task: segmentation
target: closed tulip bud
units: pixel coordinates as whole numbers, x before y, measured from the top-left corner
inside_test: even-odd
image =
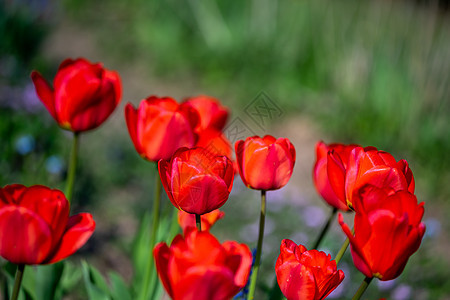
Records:
[[[95,228],[95,223],[91,215],[87,213],[82,213],[69,217],[69,204],[62,191],[49,189],[48,187],[36,185],[28,188],[22,185],[14,184],[0,189],[0,256],[15,264],[25,264],[30,265],[55,263],[71,255],[85,244],[92,234]]]
[[[339,217],[339,222],[344,232],[350,240],[351,250],[353,261],[358,270],[368,277],[376,277],[382,280],[390,280],[399,276],[403,270],[409,258],[419,247],[425,231],[425,225],[421,221],[424,211],[423,202],[418,205],[416,196],[406,191],[395,191],[390,188],[382,189],[368,185],[360,190],[360,201],[355,203],[354,235],[344,222],[341,213]]]
[[[221,207],[227,200],[232,187],[234,175],[233,163],[225,156],[215,155],[202,148],[196,148],[192,149],[182,148],[175,152],[170,160],[160,160],[158,165],[160,177],[165,190],[172,204],[179,209],[192,214],[202,215]]]
[[[198,114],[194,109],[187,105],[177,103],[174,99],[166,97],[160,98],[154,96],[150,96],[142,101],[136,110],[130,102],[125,106],[125,113],[126,121],[129,133],[137,152],[144,158],[148,160],[157,162],[161,159],[169,159],[174,153],[178,149],[182,147],[194,147],[198,136],[193,132],[199,120]]]
[[[338,270],[336,263],[330,256],[321,251],[313,250],[308,250],[302,245],[297,245],[289,239],[282,240],[280,248],[280,254],[276,262],[275,269],[278,283],[283,294],[289,300],[319,300],[324,299],[341,283],[345,276],[342,270]]]
[[[62,128],[76,132],[81,132],[93,129],[102,124],[110,115],[114,110],[120,101],[121,97],[121,83],[120,78],[117,72],[104,69],[101,63],[92,64],[87,60],[83,58],[79,58],[75,60],[67,59],[62,62],[55,77],[52,88],[42,76],[39,72],[33,71],[31,75],[38,96],[52,116]]]
[[[158,274],[168,295],[174,300],[186,300],[190,299],[201,300],[229,300],[235,295],[246,285],[252,264],[252,256],[248,247],[244,244],[239,244],[234,241],[228,241],[222,244],[211,234],[207,231],[199,232],[193,228],[187,230],[184,236],[176,236],[169,247],[164,242],[157,245],[153,251]]]
[[[349,210],[344,194],[337,195],[330,184],[330,179],[328,175],[328,169],[327,165],[328,157],[328,153],[331,152],[339,160],[343,177],[350,153],[357,145],[330,144],[328,145],[322,142],[318,142],[316,146],[316,161],[313,170],[313,178],[316,189],[318,192],[327,203],[337,209],[345,211]]]
[[[253,189],[262,190],[275,190],[280,188],[287,184],[292,174],[295,163],[296,155],[295,149],[292,143],[286,138],[277,138],[267,135],[262,138],[257,136],[252,137],[248,137],[245,141],[241,140],[236,142],[235,147],[236,157],[240,175],[245,185]]]

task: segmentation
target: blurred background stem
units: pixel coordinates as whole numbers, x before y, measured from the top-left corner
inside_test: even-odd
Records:
[[[79,133],[75,132],[74,131],[73,136],[72,146],[70,154],[67,179],[66,184],[65,195],[70,204],[71,203],[73,192],[75,178],[76,172],[77,160],[79,144]]]
[[[329,217],[326,223],[320,233],[314,245],[311,249],[317,249],[328,231],[329,228],[332,220],[333,220],[337,212],[337,208],[333,208],[332,212]]]

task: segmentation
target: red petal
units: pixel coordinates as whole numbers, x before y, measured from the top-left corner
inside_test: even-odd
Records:
[[[347,224],[344,223],[343,215],[339,212],[338,219],[339,223],[342,229],[349,239],[351,246],[352,254],[355,266],[364,274],[369,277],[372,277],[373,272],[371,270],[368,261],[364,255],[364,252],[361,244],[351,232],[351,231]],[[355,233],[356,231],[356,223],[355,225]],[[364,238],[369,238],[368,236]]]
[[[221,207],[228,199],[229,194],[228,187],[222,179],[218,177],[210,175],[204,175],[194,174],[191,178],[187,180],[174,176],[173,186],[179,186],[179,189],[172,189],[174,200],[181,209],[187,212],[201,215],[212,211]]]
[[[45,263],[54,263],[66,258],[71,255],[84,245],[93,233],[95,229],[95,222],[93,219],[91,214],[87,213],[80,213],[69,218],[66,228],[59,245],[55,252],[49,257],[47,259]]]
[[[59,122],[58,118],[55,111],[54,91],[53,90],[48,83],[42,76],[39,72],[35,71],[34,70],[31,74],[31,76],[32,80],[35,86],[36,91],[39,98],[45,106],[53,118]]]
[[[0,236],[0,255],[11,262],[17,264],[40,264],[47,256],[51,249],[52,243],[52,236],[51,231],[45,221],[32,211],[26,208],[21,207],[15,206],[4,207],[0,211],[0,232],[3,232]]]
[[[19,184],[13,184],[11,185],[7,185],[3,188],[0,188],[0,208],[1,208],[6,205],[13,204],[18,204],[19,202],[20,197],[22,194],[27,188],[23,185]]]
[[[174,300],[228,300],[238,293],[240,288],[234,284],[234,277],[232,272],[228,268],[220,266],[213,265],[211,266],[199,266],[191,267],[181,279],[174,290]]]
[[[44,186],[36,185],[28,188],[22,195],[20,201],[20,206],[27,208],[41,217],[48,225],[52,231],[52,236],[54,243],[58,242],[65,229],[69,215],[69,204],[63,193],[58,190],[53,190]]]
[[[243,288],[247,283],[251,268],[252,262],[252,255],[247,245],[243,244],[239,244],[234,241],[229,241],[222,244],[226,252],[226,259],[225,263],[234,275],[234,282],[237,287]]]
[[[327,157],[327,174],[330,185],[332,189],[337,197],[342,203],[346,203],[345,188],[345,184],[346,170],[342,161],[339,155],[333,151],[329,151]]]
[[[140,141],[137,136],[137,131],[138,113],[131,103],[127,103],[125,107],[125,117],[128,130],[131,139],[134,145],[136,150],[140,155],[144,155],[142,148],[140,144]]]
[[[244,161],[243,161],[245,146],[245,142],[242,140],[238,140],[235,144],[235,149],[236,161],[238,166],[239,172],[241,179],[246,186],[248,186],[248,184],[244,175],[243,176],[244,168]]]
[[[162,243],[157,244],[153,251],[153,254],[155,261],[157,272],[169,296],[173,298],[173,291],[171,286],[170,279],[168,271],[168,267],[170,259],[171,253],[169,248],[166,243],[160,242]]]
[[[290,300],[315,299],[316,292],[318,291],[314,277],[311,271],[306,267],[300,264],[296,261],[289,261],[279,266],[279,267],[276,271],[277,281],[283,294],[286,298]]]

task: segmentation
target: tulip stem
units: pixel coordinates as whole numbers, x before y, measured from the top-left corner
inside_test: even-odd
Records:
[[[373,277],[365,277],[364,281],[361,284],[359,288],[353,297],[352,300],[359,300],[373,279]]]
[[[142,287],[142,291],[140,299],[142,300],[147,299],[148,289],[150,285],[152,272],[154,267],[153,265],[154,261],[153,255],[153,251],[156,242],[159,224],[160,211],[161,193],[161,181],[158,172],[155,176],[155,190],[153,206],[153,216],[152,231],[150,239],[150,244],[148,260],[147,266],[143,283]]]
[[[317,249],[327,232],[331,224],[331,222],[335,216],[337,212],[337,208],[333,208],[332,212],[329,217],[327,222],[324,226],[314,245],[312,249]]]
[[[349,238],[346,238],[346,239],[340,249],[335,258],[336,264],[336,265],[339,264],[339,263],[347,249],[349,245]],[[352,230],[352,235],[354,232],[354,227]]]
[[[261,258],[262,247],[264,234],[264,230],[266,210],[266,191],[261,189],[261,204],[260,219],[259,234],[257,248],[254,265],[251,277],[249,292],[247,299],[254,299],[254,295],[256,287],[256,281],[260,264]]]
[[[201,231],[201,215],[197,214],[195,214],[196,221],[196,225],[199,232]]]
[[[67,174],[68,172],[66,184],[65,195],[69,203],[71,202],[73,191],[75,177],[76,171],[77,159],[79,144],[79,134],[78,132],[74,132],[73,140],[71,149],[70,156],[69,164]]]
[[[15,277],[15,281],[11,298],[11,300],[16,300],[18,297],[20,290],[22,280],[25,268],[25,265],[23,264],[19,264],[18,263]]]

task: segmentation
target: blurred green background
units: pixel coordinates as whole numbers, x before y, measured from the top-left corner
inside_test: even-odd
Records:
[[[416,178],[418,200],[425,201],[427,234],[418,253],[413,256],[404,274],[393,282],[369,287],[367,298],[384,297],[395,299],[450,299],[449,221],[450,173],[450,14],[447,1],[273,1],[269,0],[237,1],[211,1],[67,0],[61,1],[5,1],[0,5],[0,181],[2,185],[13,183],[44,184],[63,189],[71,135],[59,129],[36,97],[29,75],[36,68],[47,78],[53,78],[59,63],[66,57],[83,57],[104,63],[105,67],[119,71],[123,81],[123,101],[110,119],[99,129],[81,136],[80,166],[76,181],[73,211],[92,210],[99,226],[94,237],[82,251],[102,270],[114,269],[129,280],[133,271],[127,253],[143,211],[150,209],[154,168],[137,155],[129,138],[124,119],[123,106],[129,101],[135,104],[151,94],[172,96],[178,100],[200,94],[215,96],[231,109],[230,123],[239,118],[252,133],[285,136],[292,140],[297,150],[298,159],[294,177],[283,191],[268,193],[269,220],[261,291],[272,283],[274,262],[282,238],[292,238],[298,243],[311,243],[329,211],[316,194],[311,179],[315,142],[321,140],[375,146],[408,160]],[[234,239],[254,246],[257,238],[258,194],[243,188],[237,177],[233,194],[224,208],[227,215],[212,231],[222,239]],[[261,127],[245,110],[262,90],[281,111]],[[343,266],[350,275],[344,286],[332,297],[346,299],[353,294],[363,277],[354,268],[348,253]],[[334,223],[333,231],[322,246],[334,255],[345,237]]]

